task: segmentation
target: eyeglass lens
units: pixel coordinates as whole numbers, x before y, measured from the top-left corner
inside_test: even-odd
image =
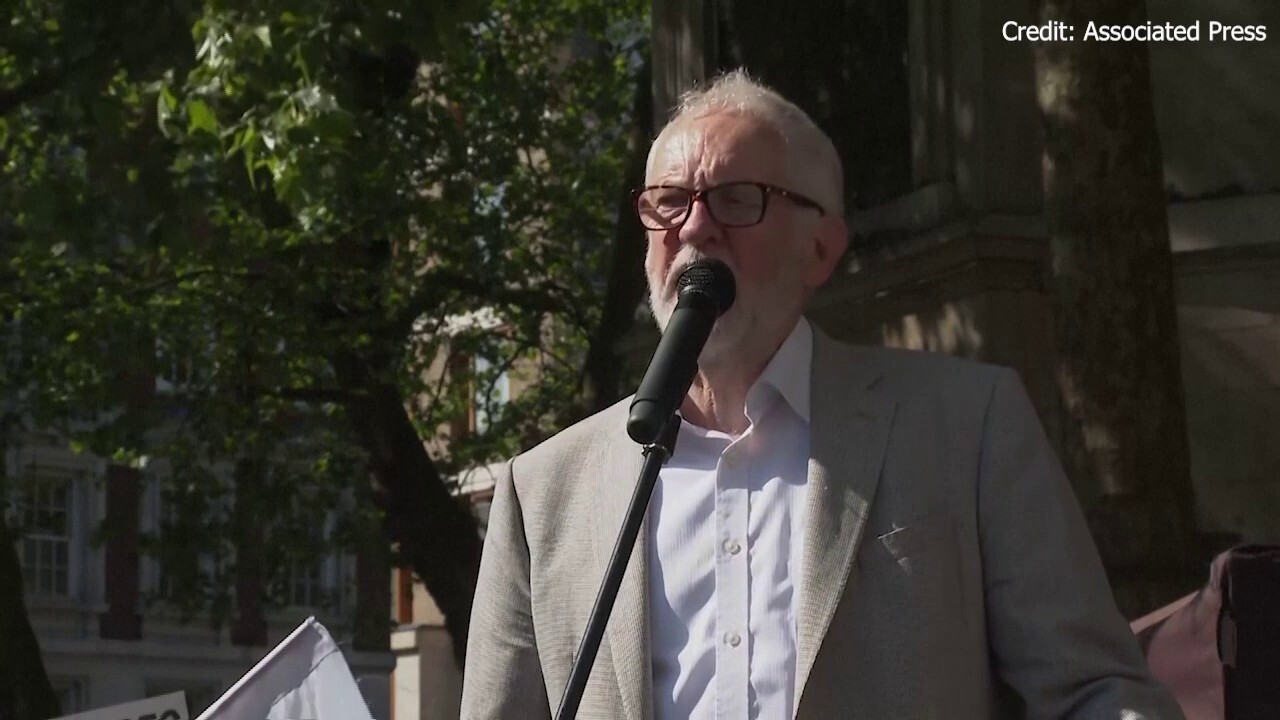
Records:
[[[743,183],[732,183],[708,189],[703,195],[712,216],[716,221],[726,226],[754,225],[762,220],[765,198],[764,190],[758,185]],[[682,223],[691,207],[692,191],[680,188],[650,188],[640,193],[637,205],[643,225],[652,229],[670,229]]]

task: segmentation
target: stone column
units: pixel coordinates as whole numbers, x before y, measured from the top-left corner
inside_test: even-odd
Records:
[[[954,164],[952,111],[954,82],[950,59],[952,52],[950,3],[945,0],[909,0],[907,41],[908,45],[908,74],[911,122],[912,174],[913,188],[950,181]]]
[[[940,24],[950,29],[932,49],[929,57],[941,57],[939,50],[949,44],[950,72],[923,70],[949,79],[950,103],[952,174],[962,209],[968,213],[996,213],[1040,214],[1042,206],[1041,161],[1044,137],[1037,105],[1034,57],[1031,43],[1005,41],[1001,26],[1009,20],[1031,25],[1034,21],[1034,10],[1029,0],[985,0],[969,3],[917,3],[930,16],[917,19],[930,29]]]
[[[707,79],[714,71],[718,49],[717,26],[714,0],[654,0],[651,7],[653,74],[653,103],[656,129],[663,127],[680,94]]]

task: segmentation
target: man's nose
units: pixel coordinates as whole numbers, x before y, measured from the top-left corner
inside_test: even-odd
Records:
[[[680,229],[678,235],[681,243],[699,247],[713,241],[723,232],[723,228],[719,225],[713,217],[704,198],[700,198],[693,202],[688,215]]]

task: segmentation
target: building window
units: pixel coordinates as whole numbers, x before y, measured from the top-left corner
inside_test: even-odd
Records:
[[[510,401],[510,378],[505,370],[500,372],[492,362],[482,356],[476,356],[474,362],[474,373],[475,383],[473,401],[474,411],[474,430],[478,433],[486,432],[494,418],[500,414],[504,405]]]
[[[287,606],[302,607],[319,607],[326,604],[323,560],[317,559],[310,562],[293,561],[284,579],[285,587],[285,602]]]
[[[18,529],[21,533],[20,555],[22,559],[25,589],[27,593],[41,596],[72,597],[74,589],[74,542],[76,537],[75,516],[75,474],[47,466],[28,465],[25,469],[14,504]]]
[[[471,509],[474,517],[476,518],[481,538],[484,538],[487,533],[487,528],[492,502],[491,492],[488,497],[478,498],[472,498]]]
[[[13,480],[6,487],[7,521],[17,539],[13,546],[23,566],[24,592],[30,596],[55,601],[101,601],[101,583],[95,579],[100,569],[99,561],[88,547],[88,539],[98,516],[90,499],[97,496],[89,478],[102,478],[102,462],[90,455],[71,452],[55,435],[30,433],[19,437],[20,442],[3,454],[4,475]]]
[[[149,464],[144,476],[139,527],[143,542],[140,563],[140,599],[144,605],[163,600],[174,602],[180,606],[192,602],[200,602],[205,592],[213,592],[215,588],[200,589],[218,575],[218,567],[212,543],[196,534],[204,531],[200,520],[205,512],[222,512],[229,504],[230,500],[220,499],[210,508],[200,506],[184,507],[165,496],[165,483],[172,483],[171,471],[166,460]]]
[[[200,356],[199,351],[188,346],[175,346],[157,339],[155,365],[157,372],[153,382],[156,392],[162,395],[182,394],[189,391],[203,380],[200,367],[196,364],[196,358]]]
[[[144,477],[139,526],[143,539],[144,550],[140,559],[140,594],[146,603],[160,595],[163,587],[162,566],[150,546],[159,545],[163,513],[161,479],[150,467]]]
[[[336,518],[331,515],[320,525],[295,525],[290,528],[279,528],[282,532],[277,544],[281,552],[278,571],[267,570],[271,585],[271,594],[275,602],[285,607],[341,611],[354,603],[354,557],[332,546]],[[294,522],[307,523],[306,518]]]
[[[355,599],[354,556],[340,552],[329,552],[313,558],[299,558],[291,560],[273,583],[274,588],[272,594],[283,606],[296,608],[343,611],[354,606]]]

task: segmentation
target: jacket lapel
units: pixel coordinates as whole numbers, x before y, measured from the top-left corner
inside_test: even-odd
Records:
[[[854,348],[836,343],[815,329],[811,378],[811,433],[802,563],[797,624],[797,656],[795,701],[797,709],[820,646],[840,599],[854,591],[847,583],[877,488],[896,405],[893,399],[875,389],[880,373]]]
[[[648,520],[646,515],[630,557],[606,630],[611,659],[626,716],[630,720],[647,720],[652,717],[652,690],[647,591],[647,532]],[[613,438],[606,456],[597,465],[597,512],[594,516],[593,545],[598,579],[602,581],[643,465],[642,449],[621,431]],[[601,662],[602,653],[595,662]]]

